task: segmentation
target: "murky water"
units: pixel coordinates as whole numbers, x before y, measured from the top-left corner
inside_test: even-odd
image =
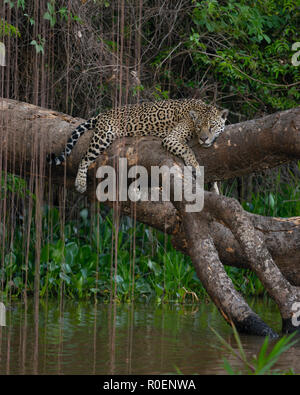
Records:
[[[23,302],[12,302],[8,307],[6,318],[7,327],[0,327],[0,374],[151,374],[178,373],[178,370],[184,374],[216,374],[225,373],[223,366],[224,357],[235,367],[239,367],[239,363],[223,348],[208,326],[212,327],[236,348],[231,328],[226,324],[213,304],[201,304],[196,306],[140,304],[128,305],[115,305],[86,303],[70,301],[62,303],[53,301],[40,302],[38,312],[34,307],[33,301],[29,301],[26,309]],[[252,301],[251,306],[276,330],[280,330],[280,317],[276,307],[271,301],[257,302]],[[276,367],[283,370],[293,369],[300,373],[300,342],[282,356]],[[242,342],[248,355],[256,354],[263,342],[262,338],[242,335]]]

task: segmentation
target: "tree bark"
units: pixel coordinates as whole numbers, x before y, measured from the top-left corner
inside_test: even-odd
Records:
[[[206,192],[204,210],[200,213],[184,213],[184,202],[137,202],[135,208],[137,220],[143,222],[172,235],[174,247],[190,255],[199,277],[226,320],[235,323],[240,331],[261,335],[274,334],[248,306],[234,289],[221,264],[251,268],[258,276],[271,296],[277,303],[282,316],[284,333],[298,329],[292,322],[294,302],[300,302],[300,295],[297,287],[300,283],[300,217],[286,219],[259,216],[245,212],[236,200]],[[300,158],[300,106],[293,109],[266,116],[262,118],[228,126],[211,149],[202,149],[194,140],[190,143],[200,164],[205,167],[205,182],[227,179],[263,170]],[[74,190],[74,182],[79,162],[86,150],[89,142],[90,132],[86,133],[74,149],[65,166],[49,168],[44,161],[48,152],[61,152],[72,129],[83,120],[73,118],[64,114],[7,99],[0,99],[1,129],[0,140],[3,169],[25,177],[29,176],[32,169],[32,161],[37,160],[36,153],[38,149],[38,161],[44,170],[44,176],[52,183],[63,185],[70,190]],[[114,165],[119,157],[127,158],[129,167],[137,164],[142,165],[149,170],[151,166],[161,166],[165,163],[182,166],[181,160],[172,156],[164,150],[159,139],[152,137],[141,137],[116,140],[105,154],[100,157],[89,172],[87,197],[93,202],[96,198],[95,192],[96,182],[95,172],[100,165]],[[131,214],[131,202],[121,202],[121,211],[127,215]]]

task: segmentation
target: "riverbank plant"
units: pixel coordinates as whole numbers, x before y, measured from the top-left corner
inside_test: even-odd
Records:
[[[234,359],[240,366],[238,369],[233,367],[233,363],[228,361],[228,359],[224,357],[224,368],[229,375],[239,375],[243,374],[250,375],[291,375],[295,374],[292,368],[284,372],[274,367],[283,353],[287,351],[299,341],[299,339],[295,339],[297,333],[295,332],[288,336],[283,336],[275,342],[266,337],[259,351],[256,355],[250,357],[246,352],[242,344],[241,339],[233,323],[232,325],[236,347],[233,346],[227,341],[214,329],[210,328],[223,346],[234,358]]]

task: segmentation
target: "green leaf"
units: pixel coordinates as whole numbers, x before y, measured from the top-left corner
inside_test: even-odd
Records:
[[[69,276],[65,273],[64,272],[60,272],[60,273],[59,275],[62,280],[66,281],[67,284],[70,284],[71,280]]]
[[[236,375],[236,373],[233,369],[229,363],[226,358],[223,358],[224,367],[228,374],[231,375]]]
[[[46,20],[50,20],[49,21],[53,18],[52,17],[49,13],[50,12],[45,12],[44,16],[42,17]]]
[[[74,242],[69,242],[65,247],[65,259],[69,266],[73,266],[74,262],[74,258],[77,257],[79,250],[79,249],[78,245]]]
[[[9,252],[9,253],[5,255],[5,264],[8,268],[9,267],[12,265],[16,263],[16,256],[13,252]]]
[[[25,0],[18,0],[17,3],[17,8],[21,7],[23,11],[25,8]]]

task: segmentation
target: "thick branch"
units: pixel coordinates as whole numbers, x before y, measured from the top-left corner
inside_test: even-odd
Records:
[[[227,178],[261,170],[300,157],[300,107],[268,116],[263,118],[229,126],[213,147],[209,149],[202,149],[192,142],[193,147],[200,163],[205,166],[206,181]],[[30,176],[32,159],[36,157],[36,149],[42,146],[44,151],[39,153],[39,158],[43,160],[47,152],[60,152],[73,128],[82,121],[54,111],[45,109],[29,104],[7,99],[0,99],[0,114],[1,124],[0,143],[3,166],[13,172],[22,176]],[[247,214],[264,241],[276,264],[288,280],[295,285],[300,285],[300,218],[279,219]],[[116,141],[102,158],[99,158],[95,167],[89,171],[89,198],[95,201],[95,171],[100,163],[114,164],[119,155],[127,157],[129,165],[139,164],[148,167],[161,164],[169,154],[162,148],[159,140],[151,137],[135,139],[129,138]],[[173,241],[176,248],[187,253],[185,235],[175,209],[171,203],[149,202],[138,202],[136,206],[137,220],[148,224],[175,236]],[[249,267],[248,261],[231,231],[222,224],[215,221],[210,224],[215,244],[222,263],[239,267]],[[59,167],[51,169],[51,182],[60,185],[66,184],[67,189],[74,190],[74,182],[78,164],[88,145],[91,132],[87,132],[75,147],[67,162],[67,168]],[[130,202],[126,202],[121,204],[123,213],[130,215]],[[50,171],[45,164],[45,175],[49,177]],[[178,158],[171,158],[180,162]]]
[[[205,166],[205,181],[222,180],[271,168],[300,157],[300,106],[293,109],[277,113],[261,118],[227,126],[225,130],[211,149],[202,149],[195,140],[190,143],[200,164]],[[46,152],[61,152],[73,128],[83,120],[32,105],[8,99],[0,99],[0,111],[2,123],[1,143],[6,145],[7,152],[15,155],[15,163],[26,158],[30,162],[31,155],[37,133],[45,142]],[[154,137],[142,137],[137,139],[129,138],[115,141],[105,154],[97,160],[94,170],[90,170],[89,185],[93,185],[95,169],[101,164],[106,163],[111,164],[119,155],[128,158],[130,165],[141,164],[148,168],[154,165],[158,165],[163,161],[167,154],[159,139]],[[72,186],[80,159],[84,154],[88,146],[91,132],[87,132],[81,139],[68,159],[67,168],[68,178]],[[56,179],[62,181],[64,171],[58,167],[53,174]]]
[[[210,225],[211,219],[210,209],[206,206],[202,212],[190,213],[185,209],[188,204],[183,197],[182,201],[172,201],[182,219],[183,228],[188,242],[188,250],[199,278],[210,296],[227,322],[232,324],[232,321],[240,332],[262,336],[268,335],[275,338],[277,334],[263,322],[257,314],[253,312],[240,294],[236,291],[232,282],[223,267],[213,241]],[[224,198],[210,192],[205,192],[205,203],[209,201],[207,206],[214,205],[213,201],[224,202]],[[183,170],[177,165],[177,176],[180,180],[183,176]],[[174,196],[173,192],[177,186],[172,182],[171,187],[171,196]],[[165,163],[169,168],[172,163],[166,161]]]
[[[276,265],[262,239],[255,229],[248,215],[242,208],[238,202],[234,199],[227,198],[207,192],[205,194],[210,196],[205,199],[206,204],[204,211],[208,211],[212,215],[219,220],[223,220],[226,225],[230,228],[238,241],[249,263],[251,268],[257,275],[262,282],[268,292],[278,305],[283,321],[283,331],[289,332],[299,328],[294,328],[292,319],[293,315],[293,307],[294,303],[298,302],[300,298],[300,289],[290,284],[284,277],[279,269]]]
[[[235,200],[205,192],[205,207],[201,214],[190,214],[184,213],[185,202],[160,203],[138,203],[136,207],[137,219],[175,235],[175,245],[190,255],[200,278],[220,310],[228,321],[233,320],[240,329],[259,334],[274,334],[251,310],[234,288],[221,263],[248,265],[256,272],[270,294],[278,304],[283,320],[287,322],[288,330],[291,324],[292,305],[299,297],[298,289],[289,283],[299,284],[300,271],[295,263],[295,256],[299,258],[299,246],[300,218],[285,219],[269,218],[252,215],[245,212]],[[0,106],[2,116],[1,145],[2,162],[5,170],[27,176],[31,169],[38,169],[37,177],[45,176],[51,178],[51,182],[65,184],[67,188],[72,188],[78,165],[88,145],[89,135],[84,136],[73,152],[65,167],[51,169],[45,162],[46,153],[62,151],[66,140],[75,123],[71,117],[23,103],[2,99]],[[264,169],[300,157],[300,136],[299,131],[300,109],[297,108],[258,119],[230,126],[214,146],[208,150],[202,149],[192,141],[191,143],[199,162],[206,168],[206,181],[222,179]],[[180,160],[169,155],[161,146],[161,142],[151,136],[146,138],[119,140],[112,145],[106,154],[99,158],[89,174],[89,198],[95,201],[95,171],[98,165],[108,164],[115,165],[119,157],[127,157],[129,166],[138,164],[150,169],[152,165],[160,166],[166,163],[171,166],[175,163],[182,165]],[[130,207],[126,202],[121,209],[127,214]],[[39,165],[32,168],[33,161]],[[286,275],[289,281],[285,279],[282,273]],[[227,296],[224,300],[224,288]],[[45,170],[44,176],[41,170]]]

